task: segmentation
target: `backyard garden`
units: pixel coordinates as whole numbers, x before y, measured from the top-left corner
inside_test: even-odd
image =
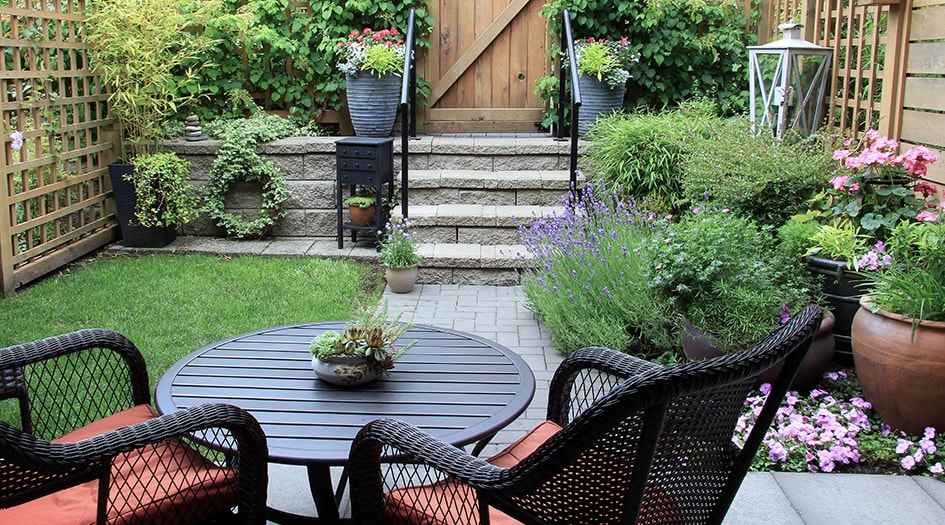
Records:
[[[808,136],[759,134],[746,121],[745,46],[753,42],[740,17],[723,2],[644,3],[605,9],[589,1],[551,1],[544,12],[552,20],[567,5],[582,6],[598,15],[576,19],[584,43],[592,43],[591,30],[623,45],[624,57],[604,67],[626,67],[627,107],[589,127],[579,165],[588,183],[563,199],[564,211],[520,226],[520,239],[533,257],[521,280],[530,307],[550,330],[555,348],[564,354],[591,345],[605,346],[666,364],[686,360],[680,341],[708,342],[719,353],[739,352],[778,327],[812,301],[834,311],[838,357],[821,361],[814,380],[789,395],[754,464],[759,470],[894,473],[943,476],[945,413],[927,396],[945,388],[945,375],[920,385],[913,371],[941,358],[919,360],[893,389],[878,379],[945,327],[945,193],[926,177],[935,155],[922,145],[907,148],[869,128],[856,135],[825,129]],[[188,169],[153,152],[163,140],[196,132],[188,113],[205,123],[199,131],[223,139],[199,202],[190,185],[177,185],[179,199],[168,204],[169,185],[151,193],[157,200],[142,199],[139,221],[147,225],[147,211],[162,210],[154,225],[169,227],[205,213],[233,239],[269,236],[289,195],[275,165],[255,153],[256,145],[284,137],[338,132],[322,116],[343,106],[344,81],[335,69],[377,27],[404,27],[407,8],[418,7],[421,48],[432,24],[420,0],[325,2],[326,10],[303,9],[280,2],[178,2],[153,0],[150,7],[190,18],[166,25],[153,24],[166,46],[151,46],[156,36],[123,31],[106,36],[167,66],[156,75],[154,65],[91,53],[95,62],[116,67],[98,72],[113,84],[123,77],[154,79],[151,92],[114,84],[111,112],[123,124],[141,174],[175,172],[180,183]],[[355,317],[360,309],[378,307],[383,287],[376,267],[312,258],[263,258],[157,254],[141,256],[96,252],[0,302],[1,347],[90,326],[105,326],[123,333],[145,350],[152,383],[185,354],[224,337],[270,326]],[[264,186],[262,214],[254,221],[226,214],[224,200],[233,181],[259,182]],[[879,356],[892,353],[881,341],[893,328],[867,328],[869,313],[885,321],[904,321],[905,346],[893,365]],[[826,298],[825,289],[849,281],[855,318]],[[41,134],[35,121],[28,130],[7,130],[10,155]],[[762,383],[738,422],[746,435],[767,391]],[[632,50],[618,37],[631,17],[639,20]],[[558,84],[548,76],[535,88],[548,101]],[[101,38],[110,12],[102,8],[90,40]],[[829,275],[810,269],[814,260],[828,260]],[[709,29],[699,38],[685,28],[705,22]],[[377,39],[399,42],[398,33],[387,29]],[[27,147],[20,160],[31,161],[41,149]],[[145,122],[136,111],[142,107],[153,109]],[[874,352],[867,357],[855,356],[858,347]],[[14,406],[0,405],[5,421]],[[286,75],[271,65],[288,64]],[[116,0],[111,7],[136,7]],[[430,86],[420,82],[421,99]]]

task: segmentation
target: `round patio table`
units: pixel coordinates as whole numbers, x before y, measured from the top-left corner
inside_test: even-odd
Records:
[[[351,442],[362,425],[379,418],[400,418],[459,448],[477,442],[476,452],[525,410],[534,395],[535,383],[532,371],[520,357],[502,345],[468,333],[415,324],[399,341],[403,344],[414,340],[418,343],[399,359],[390,375],[357,387],[338,387],[317,379],[312,369],[309,343],[318,335],[329,330],[342,331],[345,321],[330,321],[271,328],[233,337],[207,346],[179,360],[161,377],[155,393],[158,410],[164,413],[209,402],[227,403],[246,409],[254,415],[266,433],[270,462],[306,466],[318,519],[270,509],[269,520],[285,523],[339,523],[338,505],[345,478],[334,488],[329,467],[346,465]]]

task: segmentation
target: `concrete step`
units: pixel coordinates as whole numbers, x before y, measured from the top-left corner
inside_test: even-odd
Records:
[[[418,280],[421,284],[465,284],[488,285],[519,285],[521,270],[530,266],[530,256],[524,246],[515,244],[440,243],[422,243],[418,250],[422,257]]]
[[[552,206],[560,204],[563,197],[568,194],[570,182],[567,170],[537,170],[489,171],[467,170],[409,170],[409,201],[411,206],[474,203],[489,205],[514,206]]]
[[[515,244],[519,243],[518,228],[531,222],[535,217],[546,216],[563,211],[563,206],[504,206],[473,204],[442,204],[438,205],[413,205],[408,208],[409,217],[417,228],[423,242],[471,244]],[[397,208],[392,215],[396,220],[401,216],[401,210]]]

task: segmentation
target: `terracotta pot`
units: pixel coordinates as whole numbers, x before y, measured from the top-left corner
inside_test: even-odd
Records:
[[[370,365],[364,357],[346,356],[334,356],[323,359],[313,357],[312,364],[315,374],[321,379],[329,383],[342,386],[354,386],[367,383],[377,378],[379,374],[376,368]]]
[[[376,218],[376,205],[373,205],[363,208],[356,205],[349,205],[349,213],[351,221],[354,226],[364,227],[373,224]]]
[[[387,267],[385,271],[385,277],[392,292],[397,293],[408,293],[412,291],[418,278],[418,266],[414,265],[409,267],[401,267],[395,268]]]
[[[855,367],[866,400],[870,402],[883,421],[893,427],[914,435],[921,435],[926,427],[945,428],[945,335],[945,322],[922,321],[916,329],[913,336],[913,319],[881,310],[874,313],[868,308],[868,297],[861,299],[861,306],[854,318],[851,334]]]
[[[834,356],[835,340],[833,332],[836,319],[834,315],[827,311],[820,327],[791,384],[790,389],[805,394],[817,385],[830,366]],[[721,351],[712,345],[712,337],[688,324],[684,329],[682,335],[682,344],[685,355],[692,360],[699,360],[722,355]],[[783,366],[783,361],[759,375],[756,382],[756,386],[775,381]]]

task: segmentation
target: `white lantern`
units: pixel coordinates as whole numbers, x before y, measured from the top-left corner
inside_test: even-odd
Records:
[[[814,132],[821,124],[823,112],[823,99],[832,57],[832,50],[800,39],[800,25],[791,20],[778,26],[783,35],[783,39],[759,46],[749,46],[750,101],[750,117],[754,131],[771,130],[775,136],[781,137],[792,128],[805,137]]]

